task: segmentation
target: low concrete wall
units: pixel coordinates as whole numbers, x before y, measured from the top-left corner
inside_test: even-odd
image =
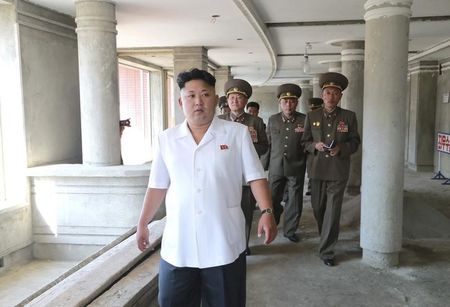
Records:
[[[135,226],[138,220],[147,186],[150,169],[150,165],[98,167],[79,165],[53,165],[28,169],[31,183],[31,201],[33,212],[34,257],[40,259],[65,260],[77,261],[83,259]],[[160,213],[159,218],[164,215]]]
[[[0,272],[8,267],[28,262],[31,258],[32,231],[31,230],[31,210],[30,206],[15,206],[0,211],[0,234],[1,232],[0,241]]]
[[[142,296],[148,296],[149,291],[144,289],[152,289],[156,296],[156,288],[151,286],[156,284],[159,253],[154,253],[160,244],[162,235],[165,225],[165,218],[161,220],[152,222],[149,226],[149,248],[142,253],[137,247],[135,233],[116,245],[106,247],[104,252],[100,251],[100,255],[92,260],[77,266],[74,271],[67,274],[56,283],[48,286],[18,305],[23,306],[63,306],[67,307],[74,306],[86,306],[92,303],[92,306],[133,306],[135,302],[139,302]],[[145,275],[136,276],[135,269]],[[115,283],[125,287],[118,289]],[[144,272],[143,268],[149,270]]]

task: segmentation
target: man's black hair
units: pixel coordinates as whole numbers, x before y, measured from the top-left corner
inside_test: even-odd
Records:
[[[188,71],[180,72],[177,78],[177,83],[180,89],[180,90],[184,88],[186,83],[193,80],[202,80],[213,87],[215,87],[216,80],[215,77],[208,72],[204,70],[202,70],[195,68],[193,68]]]
[[[258,110],[260,109],[260,105],[256,102],[253,101],[249,102],[248,102],[246,106],[247,111],[249,107],[254,107]]]

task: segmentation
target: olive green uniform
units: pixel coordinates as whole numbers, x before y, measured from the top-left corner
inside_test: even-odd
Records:
[[[322,108],[309,112],[307,116],[302,142],[308,152],[312,155],[310,167],[309,171],[309,175],[312,180],[312,190],[311,201],[315,218],[318,224],[319,233],[321,237],[319,248],[319,254],[322,259],[334,259],[334,247],[337,242],[339,233],[339,224],[343,197],[349,174],[350,162],[350,156],[357,150],[360,143],[360,137],[358,133],[356,116],[354,112],[337,107],[332,113],[328,114]],[[338,155],[332,156],[327,152],[320,152],[315,149],[315,144],[319,142],[330,144],[333,140],[340,148]]]
[[[305,122],[305,115],[296,111],[290,120],[281,113],[273,115],[269,118],[267,129],[267,133],[269,144],[268,158],[269,162],[269,182],[272,193],[272,199],[276,221],[278,222],[283,209],[281,203],[286,185],[287,185],[288,199],[285,205],[284,214],[284,235],[288,237],[294,235],[298,227],[302,212],[303,204],[303,191],[306,161],[306,155],[301,140],[303,134]]]

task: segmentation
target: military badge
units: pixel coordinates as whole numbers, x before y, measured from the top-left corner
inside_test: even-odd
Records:
[[[294,130],[296,133],[300,133],[304,132],[305,128],[304,130],[304,127],[299,124]]]
[[[228,145],[224,144],[221,144],[220,147],[221,150],[225,150],[229,149]]]
[[[348,125],[346,125],[344,121],[340,121],[337,127],[337,132],[345,133],[348,132]]]
[[[248,126],[250,127],[248,127],[250,134],[250,135],[252,139],[253,143],[257,143],[258,141],[258,137],[256,129],[253,127]]]

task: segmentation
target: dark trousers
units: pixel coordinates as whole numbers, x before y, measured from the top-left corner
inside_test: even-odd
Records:
[[[269,183],[272,195],[272,201],[274,208],[275,218],[277,222],[280,220],[280,216],[283,211],[281,204],[286,185],[287,189],[288,195],[284,210],[284,221],[283,230],[285,236],[290,236],[296,233],[302,213],[303,203],[303,196],[304,176],[285,176],[271,175],[269,174]]]
[[[337,242],[339,234],[339,227],[343,198],[347,180],[333,181],[328,181],[313,179],[312,180],[311,202],[315,219],[316,219],[320,236],[319,253],[321,259],[330,259],[334,258],[334,248]]]
[[[159,270],[159,291],[158,300],[160,307],[245,307],[246,299],[246,258],[243,252],[234,262],[226,265],[202,269],[185,267],[176,267],[161,259]]]
[[[255,209],[256,201],[251,191],[251,190],[250,186],[243,186],[242,190],[241,207],[243,211],[245,219],[246,241],[246,245],[247,249],[249,247],[249,243],[250,233],[252,225],[253,215]]]

